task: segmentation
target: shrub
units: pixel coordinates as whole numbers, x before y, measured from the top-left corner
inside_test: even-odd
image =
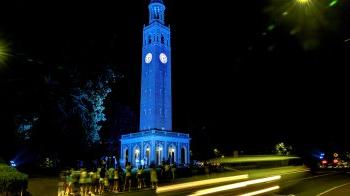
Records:
[[[0,193],[14,193],[14,194],[22,192],[26,190],[28,183],[28,177],[27,175],[17,171],[16,169],[0,163]]]

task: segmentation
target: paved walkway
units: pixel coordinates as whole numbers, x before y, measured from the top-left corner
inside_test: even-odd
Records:
[[[30,178],[28,182],[28,192],[29,192],[34,196],[57,196],[58,194],[58,178],[53,178],[44,177],[40,178]]]

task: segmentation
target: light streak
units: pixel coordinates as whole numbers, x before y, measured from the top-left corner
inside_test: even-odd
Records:
[[[278,176],[274,176],[265,178],[263,178],[252,180],[241,182],[236,183],[222,186],[220,186],[212,188],[204,189],[198,191],[188,196],[198,196],[203,195],[210,194],[223,191],[240,188],[255,184],[263,183],[265,182],[269,182],[281,179],[281,177],[279,174]]]
[[[252,192],[240,195],[238,196],[252,196],[268,192],[276,190],[280,188],[279,186],[275,186],[268,188]]]
[[[199,186],[207,185],[211,184],[227,182],[231,181],[247,179],[248,178],[248,174],[242,174],[244,175],[240,175],[227,177],[218,178],[205,180],[184,183],[172,185],[160,187],[157,188],[156,192],[158,193],[162,193],[176,190],[189,188]]]

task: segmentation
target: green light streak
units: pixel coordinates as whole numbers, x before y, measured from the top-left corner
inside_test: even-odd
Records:
[[[274,161],[279,161],[295,159],[299,159],[299,157],[291,156],[278,156],[270,155],[262,156],[264,155],[261,155],[257,156],[249,156],[233,157],[221,158],[212,160],[212,161],[222,163],[236,163],[253,162],[257,162]]]
[[[333,0],[329,5],[329,7],[334,7],[338,2],[338,0]]]
[[[275,27],[273,24],[271,25],[269,25],[267,29],[268,31],[272,31]]]

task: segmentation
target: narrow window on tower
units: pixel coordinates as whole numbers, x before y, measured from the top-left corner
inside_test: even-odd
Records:
[[[155,19],[158,19],[158,13],[156,7],[154,10],[155,15]]]
[[[157,19],[160,19],[159,7],[157,7]]]
[[[164,38],[163,33],[161,36],[161,42],[163,45],[165,41]]]
[[[148,44],[151,44],[152,43],[152,39],[150,34],[148,37]]]

